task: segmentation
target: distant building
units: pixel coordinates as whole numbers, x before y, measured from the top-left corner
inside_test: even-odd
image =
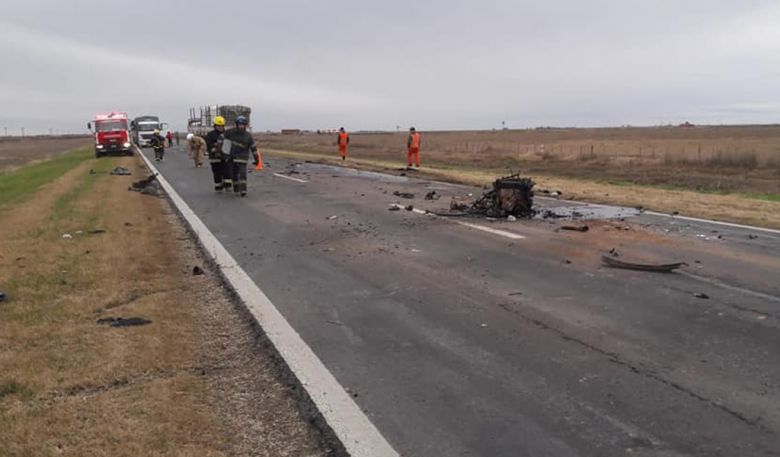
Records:
[[[282,129],[281,132],[282,135],[296,135],[301,134],[301,130],[299,129]]]

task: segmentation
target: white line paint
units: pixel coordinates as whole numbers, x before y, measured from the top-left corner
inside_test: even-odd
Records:
[[[219,267],[226,279],[270,340],[308,394],[323,417],[352,457],[400,457],[317,356],[251,278],[241,267],[155,167],[139,150],[139,154],[145,162],[150,172],[158,174],[159,182],[197,237],[205,251]]]
[[[780,304],[780,297],[762,292],[737,286],[734,286],[723,282],[717,279],[705,277],[692,273],[680,270],[677,273],[692,279],[710,284],[719,287],[755,297],[758,298],[775,302]]]
[[[644,214],[667,217],[674,219],[679,219],[688,221],[712,224],[742,229],[751,230],[780,235],[780,230],[760,227],[740,224],[725,222],[685,216],[675,215],[651,211],[645,211]]]
[[[686,216],[676,215],[653,211],[645,211],[639,214],[643,214],[683,220],[692,222],[696,222],[724,226],[741,229],[758,231],[766,233],[776,234],[780,235],[780,230],[755,226],[727,222]],[[620,208],[620,206],[591,203],[568,200],[558,199],[550,197],[536,196],[535,199],[556,201],[578,206],[602,207],[603,208],[607,207]],[[631,208],[626,207],[629,211]]]
[[[302,183],[308,183],[308,181],[302,179],[296,178],[278,173],[273,173],[273,175],[278,177],[294,181]]]
[[[516,233],[498,229],[496,229],[481,225],[457,220],[453,219],[443,218],[453,223],[466,227],[511,239],[517,240],[526,238],[525,236]],[[417,208],[413,208],[412,211],[418,214],[426,215],[432,217],[441,217],[434,214]],[[400,209],[404,209],[405,207],[399,204],[395,204],[394,206]]]

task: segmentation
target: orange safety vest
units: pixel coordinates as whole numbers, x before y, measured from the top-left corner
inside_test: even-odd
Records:
[[[411,134],[411,140],[410,147],[415,149],[419,149],[420,143],[420,137],[419,133],[415,132],[416,133]]]
[[[348,133],[344,132],[339,132],[339,146],[347,146],[348,138],[349,137]]]

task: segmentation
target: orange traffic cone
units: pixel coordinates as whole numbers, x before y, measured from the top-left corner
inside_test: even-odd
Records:
[[[262,156],[258,150],[258,162],[255,169],[258,171],[264,170],[263,169],[263,161]]]

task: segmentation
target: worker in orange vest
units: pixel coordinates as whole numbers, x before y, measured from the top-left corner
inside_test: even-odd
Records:
[[[420,161],[419,152],[421,144],[420,135],[413,126],[411,127],[409,136],[407,141],[408,153],[408,167],[412,167],[413,163],[419,168],[420,166]]]
[[[340,127],[337,139],[337,144],[339,149],[339,153],[343,161],[346,159],[347,151],[347,147],[349,143],[349,134],[345,131],[344,127]]]

